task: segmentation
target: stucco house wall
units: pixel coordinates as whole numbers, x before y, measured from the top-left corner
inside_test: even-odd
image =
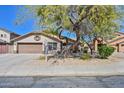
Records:
[[[10,43],[10,33],[4,30],[0,29],[0,39],[7,42],[8,43]]]

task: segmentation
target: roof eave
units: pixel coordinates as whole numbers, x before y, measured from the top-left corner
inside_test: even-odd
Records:
[[[11,42],[14,42],[19,40],[24,37],[29,36],[27,35],[39,34],[43,35],[51,39],[55,39],[53,40],[60,42],[62,41],[56,38],[45,34],[41,32],[31,32],[29,33],[28,33],[24,35],[17,37],[11,40]]]

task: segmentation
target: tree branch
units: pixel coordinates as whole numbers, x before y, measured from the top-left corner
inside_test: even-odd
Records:
[[[78,22],[78,24],[84,19],[88,17],[89,16],[88,12],[89,14],[90,9],[92,9],[93,5],[91,5],[87,7],[86,10],[86,14],[81,16],[81,17]]]

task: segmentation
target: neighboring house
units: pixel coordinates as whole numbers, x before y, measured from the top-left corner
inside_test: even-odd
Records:
[[[10,43],[10,32],[7,30],[0,28],[0,43]]]
[[[101,40],[103,39],[98,38],[100,39],[94,39],[93,43],[94,49],[97,53],[98,45],[99,44],[103,43],[111,46],[115,48],[116,50],[116,52],[124,52],[124,33],[122,32],[116,32],[114,35],[115,37],[106,41],[107,42],[103,41]]]
[[[5,29],[1,28],[0,29],[0,43],[10,43],[10,40],[16,37],[21,36],[13,32],[11,32]]]
[[[10,46],[11,48],[11,41],[10,43],[11,39],[12,39],[19,36],[18,34],[14,33],[2,28],[0,28],[0,54],[3,53],[7,53],[11,51]]]
[[[124,52],[124,33],[120,32],[117,32],[115,33],[116,37],[108,41],[107,44],[111,46],[115,47],[117,52]]]
[[[61,40],[58,38],[54,36],[46,34],[47,33],[41,32],[30,32],[30,33],[20,36],[11,40],[12,41],[14,45],[14,49],[13,49],[15,53],[43,53],[46,47],[47,46],[45,46],[47,42],[49,52],[54,51],[60,51],[61,49]]]

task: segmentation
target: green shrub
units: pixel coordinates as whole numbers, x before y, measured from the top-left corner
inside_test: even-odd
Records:
[[[87,60],[91,58],[91,57],[88,53],[84,53],[80,58],[84,60]]]
[[[105,59],[109,57],[111,54],[112,56],[113,51],[114,53],[115,48],[105,45],[99,45],[98,48],[99,57],[103,59]]]

